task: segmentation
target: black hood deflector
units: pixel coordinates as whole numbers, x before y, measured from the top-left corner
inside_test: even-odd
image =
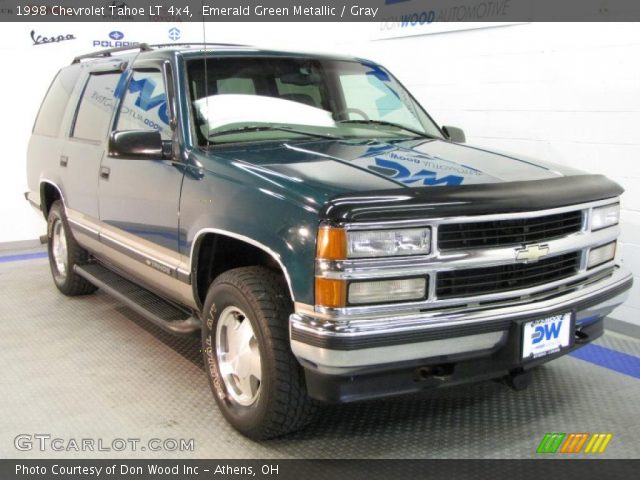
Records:
[[[500,183],[477,184],[454,186],[433,186],[421,188],[382,190],[339,195],[331,198],[321,211],[321,219],[332,223],[353,222],[367,222],[434,218],[467,215],[474,215],[523,212],[549,209],[617,197],[623,193],[623,188],[603,175],[577,175],[549,179]]]

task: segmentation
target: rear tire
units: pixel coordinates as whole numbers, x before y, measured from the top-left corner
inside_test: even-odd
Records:
[[[89,261],[89,254],[76,242],[71,233],[64,211],[63,203],[57,199],[52,205],[49,211],[47,229],[49,262],[54,282],[58,289],[67,296],[74,296],[90,294],[96,291],[96,287],[74,271],[74,266],[84,264]]]
[[[277,437],[301,429],[312,419],[316,406],[306,393],[304,373],[290,350],[288,330],[288,317],[292,310],[292,303],[282,276],[266,268],[254,266],[238,268],[223,273],[211,285],[204,304],[204,318],[202,332],[202,347],[205,366],[214,397],[223,415],[230,424],[244,435],[259,440]]]

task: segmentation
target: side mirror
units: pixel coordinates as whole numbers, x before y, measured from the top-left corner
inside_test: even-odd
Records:
[[[463,130],[459,128],[451,126],[443,126],[442,129],[445,134],[451,142],[462,143],[466,143],[466,137]]]
[[[158,131],[146,130],[125,130],[112,132],[109,141],[109,156],[116,158],[145,160],[159,160],[164,158],[163,145],[160,133]]]

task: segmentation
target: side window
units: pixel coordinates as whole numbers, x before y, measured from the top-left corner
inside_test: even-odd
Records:
[[[106,139],[115,103],[115,90],[122,75],[121,73],[95,73],[90,75],[84,90],[76,116],[72,137],[80,139],[100,142]]]
[[[71,94],[76,84],[81,70],[75,66],[61,70],[55,77],[43,101],[34,126],[33,133],[38,135],[42,135],[56,137],[59,133],[63,116]]]
[[[115,129],[119,131],[126,130],[155,130],[159,131],[163,140],[171,140],[172,135],[169,123],[168,105],[164,79],[160,70],[134,70],[123,97]]]

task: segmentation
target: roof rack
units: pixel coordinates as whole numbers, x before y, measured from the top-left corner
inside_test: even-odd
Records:
[[[89,53],[78,56],[73,59],[72,64],[79,63],[84,59],[99,58],[111,57],[112,53],[116,53],[121,52],[132,50],[138,50],[142,52],[147,51],[152,51],[151,46],[146,43],[140,43],[140,44],[128,46],[119,47],[107,49]]]
[[[208,46],[212,46],[235,47],[250,47],[249,45],[229,43],[219,43],[215,42],[211,43],[207,42],[185,42],[181,43],[175,43],[153,44],[149,45],[149,47],[155,47],[160,48],[176,46],[202,46],[200,45]]]
[[[155,48],[160,48],[176,46],[211,46],[234,47],[250,47],[249,45],[226,43],[189,42],[177,43],[153,44],[142,43],[134,45],[112,48],[93,52],[77,56],[73,59],[72,64],[79,63],[85,59],[90,59],[111,57],[113,53],[126,52],[124,51],[137,50],[144,52],[151,51]]]

